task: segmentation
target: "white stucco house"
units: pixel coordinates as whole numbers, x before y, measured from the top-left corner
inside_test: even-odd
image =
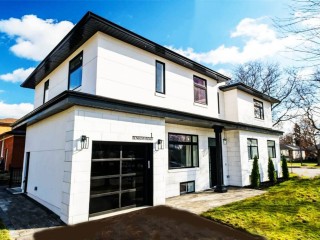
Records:
[[[37,67],[23,83],[22,87],[35,89],[34,110],[14,123],[14,129],[26,129],[26,139],[22,189],[29,196],[59,215],[65,223],[72,224],[87,221],[95,216],[138,206],[164,204],[167,198],[190,192],[200,191],[214,187],[216,192],[226,192],[228,186],[244,186],[250,184],[250,175],[254,156],[258,155],[262,182],[267,180],[267,159],[272,156],[276,170],[280,169],[279,135],[283,132],[272,129],[271,106],[277,100],[240,83],[225,85],[229,78],[96,15],[89,11],[79,22]]]

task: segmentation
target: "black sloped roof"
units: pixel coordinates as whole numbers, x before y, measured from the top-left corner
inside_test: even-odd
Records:
[[[21,85],[22,87],[34,89],[37,84],[48,75],[84,43],[97,32],[99,31],[149,52],[169,60],[187,68],[191,69],[206,76],[214,79],[220,82],[229,80],[229,78],[217,72],[191,60],[173,51],[147,39],[124,28],[101,17],[91,12],[87,12],[83,17],[73,28],[60,42],[47,56]]]

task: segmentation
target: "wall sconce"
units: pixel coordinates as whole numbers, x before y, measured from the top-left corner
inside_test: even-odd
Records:
[[[223,144],[226,145],[227,143],[227,139],[225,138],[223,138]]]
[[[158,149],[162,149],[165,147],[163,145],[164,141],[160,139],[157,140]]]
[[[89,137],[88,137],[84,135],[82,135],[80,140],[81,142],[81,149],[88,149],[89,145]]]

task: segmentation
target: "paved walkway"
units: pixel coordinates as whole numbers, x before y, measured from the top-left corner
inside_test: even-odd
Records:
[[[299,176],[303,176],[312,178],[316,176],[319,176],[320,174],[320,168],[312,169],[303,167],[301,168],[292,168],[292,172],[299,175]],[[291,172],[291,169],[289,165],[289,172]]]
[[[64,225],[60,220],[58,216],[21,194],[14,195],[6,191],[4,186],[0,186],[0,217],[5,225],[9,228],[11,236],[13,240],[32,240],[34,232],[39,231],[51,227]]]
[[[212,208],[217,207],[228,204],[233,202],[238,201],[251,197],[261,195],[266,191],[243,188],[228,188],[228,192],[224,193],[216,193],[212,190],[208,190],[203,192],[188,194],[170,198],[166,199],[166,205],[191,212],[196,214],[200,214]]]

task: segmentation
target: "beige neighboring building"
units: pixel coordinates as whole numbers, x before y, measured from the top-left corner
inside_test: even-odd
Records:
[[[280,144],[281,155],[284,156],[290,160],[299,160],[301,157],[301,155],[304,160],[306,156],[305,150],[304,150],[298,146],[287,144]]]
[[[6,118],[4,119],[0,119],[0,134],[7,132],[11,130],[11,124],[15,122],[18,119],[10,118]]]

